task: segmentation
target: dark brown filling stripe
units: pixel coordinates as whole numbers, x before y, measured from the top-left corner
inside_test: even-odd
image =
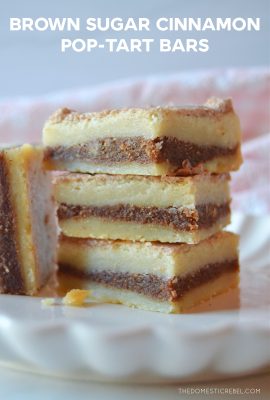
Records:
[[[212,280],[216,279],[224,273],[237,271],[239,268],[238,259],[233,260],[220,263],[215,263],[206,265],[199,270],[183,277],[173,277],[172,279],[166,280],[158,276],[151,274],[138,274],[115,272],[109,270],[88,272],[86,273],[78,270],[70,265],[64,264],[60,264],[60,269],[71,274],[81,278],[88,279],[93,282],[102,284],[109,287],[128,290],[162,301],[175,301],[183,297],[186,293],[195,288],[207,283]]]
[[[144,137],[139,136],[132,137],[96,139],[84,144],[66,147],[64,146],[48,147],[45,154],[45,159],[52,159],[60,161],[71,161],[78,160],[86,162],[111,164],[109,163],[119,163],[136,162],[146,164],[154,162],[159,163],[167,161],[171,164],[180,168],[185,168],[194,167],[203,162],[205,162],[219,156],[227,156],[236,154],[238,146],[231,148],[225,148],[216,146],[198,145],[182,141],[174,137],[163,137],[152,140],[146,140]]]
[[[20,268],[20,263],[18,259],[18,255],[16,245],[16,235],[15,228],[16,224],[12,204],[10,193],[9,176],[8,167],[5,160],[4,155],[0,153],[0,292],[16,294],[23,294],[24,290],[24,283]]]
[[[230,212],[230,203],[228,202],[220,205],[210,204],[196,206],[196,209],[170,207],[166,208],[150,207],[141,207],[125,204],[120,204],[112,206],[105,206],[99,207],[61,204],[58,209],[58,218],[61,220],[73,218],[77,218],[98,217],[111,220],[116,220],[139,223],[140,224],[154,224],[171,227],[172,229],[189,231],[196,230],[199,228],[210,228],[216,221]]]

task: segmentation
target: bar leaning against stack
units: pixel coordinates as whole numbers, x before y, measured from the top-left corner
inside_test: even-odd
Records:
[[[44,169],[43,161],[44,155],[43,148],[26,144],[21,146],[10,146],[0,147],[0,293],[13,294],[36,295],[40,289],[49,282],[53,284],[56,271],[57,259],[57,232],[56,209],[53,198],[53,191],[51,179],[51,174]]]
[[[210,99],[205,105],[197,107],[161,107],[145,109],[132,109],[80,114],[66,109],[56,112],[44,126],[45,157],[47,165],[51,169],[69,171],[55,176],[55,193],[58,204],[58,216],[62,234],[60,238],[59,265],[64,272],[83,278],[84,286],[92,290],[92,295],[99,299],[162,312],[182,312],[199,303],[236,285],[238,278],[238,237],[231,233],[220,231],[230,222],[229,172],[238,169],[242,162],[240,144],[240,125],[230,100]]]

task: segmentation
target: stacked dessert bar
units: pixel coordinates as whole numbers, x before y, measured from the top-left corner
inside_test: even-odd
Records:
[[[197,107],[160,107],[145,109],[128,109],[91,113],[79,113],[66,109],[59,110],[49,119],[44,128],[45,159],[48,168],[64,172],[56,175],[54,181],[56,199],[58,203],[58,216],[62,233],[60,239],[59,262],[60,269],[66,273],[82,278],[83,288],[89,288],[96,299],[109,302],[117,302],[150,310],[166,312],[182,312],[199,303],[236,285],[238,280],[238,236],[221,230],[230,222],[229,172],[238,169],[242,161],[240,145],[240,125],[230,100],[210,99],[205,105]]]

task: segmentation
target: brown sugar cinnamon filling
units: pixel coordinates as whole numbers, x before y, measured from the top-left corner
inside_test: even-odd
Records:
[[[60,269],[73,275],[97,283],[113,288],[128,290],[162,301],[175,301],[182,297],[188,292],[193,289],[207,283],[212,280],[216,279],[226,272],[236,272],[239,268],[238,259],[218,263],[208,264],[204,266],[199,270],[188,274],[183,277],[174,277],[170,279],[166,279],[153,274],[144,274],[124,272],[114,272],[109,270],[85,272],[75,269],[72,265],[60,264]]]
[[[97,217],[107,219],[114,221],[120,221],[133,222],[141,224],[154,224],[172,227],[172,229],[190,231],[202,228],[209,228],[217,221],[230,213],[230,203],[227,202],[222,204],[211,204],[199,205],[192,209],[184,207],[179,208],[173,207],[164,208],[154,207],[142,207],[125,204],[121,204],[110,206],[86,206],[63,204],[65,203],[60,204],[58,210],[58,218],[61,220],[73,218],[78,218]]]
[[[236,154],[238,149],[238,145],[232,148],[221,147],[210,145],[199,145],[192,143],[181,141],[174,137],[164,137],[148,140],[140,136],[135,137],[128,137],[116,138],[110,137],[102,139],[95,139],[86,143],[66,147],[62,146],[48,147],[45,154],[45,159],[51,159],[59,161],[68,162],[79,160],[85,162],[111,164],[112,163],[120,163],[137,162],[143,164],[168,162],[174,166],[185,167],[187,162],[190,167],[194,167],[203,162],[208,161],[220,156],[228,156]]]
[[[24,284],[16,247],[16,237],[15,224],[16,224],[10,192],[9,173],[4,156],[0,154],[0,293],[3,292],[18,294],[23,294],[24,290]]]

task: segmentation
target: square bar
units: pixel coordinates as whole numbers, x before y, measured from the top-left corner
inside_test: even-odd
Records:
[[[161,177],[99,174],[95,175],[71,173],[57,174],[54,179],[55,196],[58,204],[58,215],[60,227],[65,235],[73,237],[146,241],[177,242],[196,243],[220,230],[230,222],[230,211],[229,174],[213,175],[205,174],[188,177]]]
[[[99,113],[80,113],[66,109],[62,109],[53,114],[44,126],[43,141],[46,148],[46,160],[49,168],[57,170],[66,170],[75,172],[146,175],[158,176],[169,175],[188,175],[205,171],[213,173],[222,173],[237,170],[242,162],[240,146],[240,127],[238,118],[234,111],[231,100],[224,100],[211,98],[203,106],[161,107],[141,109],[137,108],[104,111]]]
[[[195,245],[128,242],[73,238],[64,236],[60,236],[59,261],[60,270],[70,279],[75,277],[73,289],[91,289],[91,296],[98,301],[110,303],[121,303],[131,307],[136,307],[148,310],[169,313],[177,313],[186,311],[204,301],[229,289],[237,286],[239,269],[238,260],[238,236],[228,232],[220,232],[215,235]]]

